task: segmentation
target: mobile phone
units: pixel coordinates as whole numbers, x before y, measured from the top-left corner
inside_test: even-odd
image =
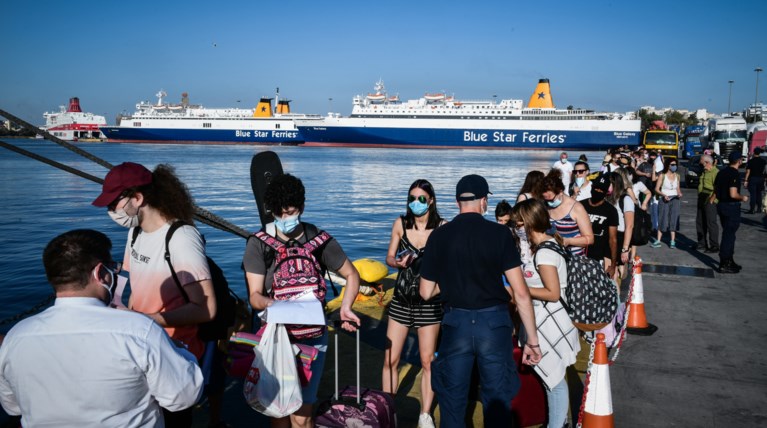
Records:
[[[409,255],[414,253],[411,250],[407,249],[403,249],[396,254],[396,259],[401,259]]]

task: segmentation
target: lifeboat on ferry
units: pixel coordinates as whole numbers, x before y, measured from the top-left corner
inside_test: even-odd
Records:
[[[391,103],[399,103],[400,101],[400,99],[398,95],[396,95],[388,98],[387,101]]]
[[[366,99],[372,102],[382,102],[386,100],[386,94],[377,93],[375,94],[367,94]]]
[[[445,99],[445,94],[443,93],[438,93],[430,94],[428,93],[424,95],[424,99],[428,101],[429,102],[433,102],[444,101]]]

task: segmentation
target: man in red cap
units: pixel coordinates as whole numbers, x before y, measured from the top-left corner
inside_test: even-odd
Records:
[[[123,259],[123,269],[130,272],[131,297],[128,308],[147,315],[164,328],[172,338],[184,344],[199,360],[203,355],[206,346],[197,335],[198,325],[213,319],[217,308],[213,286],[202,237],[193,224],[194,204],[186,186],[179,180],[171,166],[163,164],[157,166],[153,172],[138,164],[127,162],[114,167],[105,178],[101,194],[92,202],[94,206],[107,207],[109,216],[118,224],[130,229]],[[192,426],[191,408],[180,412],[164,411],[166,426]],[[165,241],[170,225],[180,220],[185,224],[176,230],[168,245],[172,265],[177,274],[178,283],[173,277],[165,259]]]

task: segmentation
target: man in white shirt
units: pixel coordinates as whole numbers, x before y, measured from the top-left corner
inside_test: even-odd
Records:
[[[553,165],[552,168],[561,171],[562,179],[564,186],[564,190],[567,195],[570,195],[569,191],[571,179],[573,168],[573,164],[568,161],[568,156],[566,152],[562,152],[560,156],[560,160]]]
[[[107,306],[113,297],[119,268],[110,255],[111,241],[103,233],[84,229],[70,231],[53,239],[44,250],[43,259],[46,275],[56,294],[54,306],[37,315],[20,322],[7,334],[0,349],[0,403],[9,415],[22,415],[22,426],[133,427],[165,427],[161,407],[176,411],[188,408],[196,403],[202,392],[203,378],[194,356],[174,343],[160,326],[144,315]]]

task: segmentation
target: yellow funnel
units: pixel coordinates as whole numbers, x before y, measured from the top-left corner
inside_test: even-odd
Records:
[[[277,110],[277,114],[286,114],[290,113],[290,108],[289,106],[290,100],[280,100],[278,101]]]
[[[527,108],[555,108],[551,94],[549,80],[547,79],[540,79],[535,91],[530,98]]]
[[[271,103],[272,98],[261,98],[254,112],[254,117],[273,117]]]

